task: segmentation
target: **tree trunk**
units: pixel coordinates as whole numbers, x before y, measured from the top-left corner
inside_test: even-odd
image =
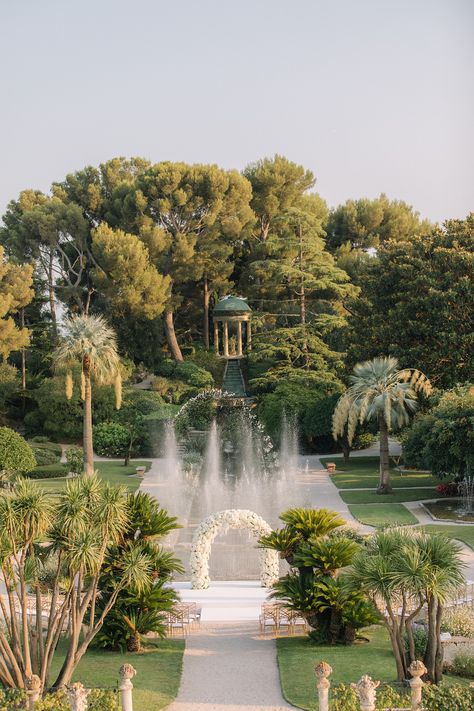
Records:
[[[205,347],[208,351],[210,346],[209,327],[209,303],[210,297],[207,276],[204,277],[203,294],[203,338]]]
[[[92,397],[91,380],[90,361],[88,356],[84,356],[82,365],[83,369],[85,385],[84,390],[84,401],[83,405],[84,409],[83,428],[84,463],[86,476],[91,476],[94,470],[93,455],[92,422]]]
[[[439,684],[442,680],[444,656],[444,649],[440,639],[441,631],[441,625],[443,609],[442,603],[438,600],[438,603],[436,617],[436,647],[434,671],[434,680],[436,684]]]
[[[383,414],[379,414],[379,421],[380,445],[380,481],[377,490],[377,494],[388,494],[392,492],[390,482],[389,455],[388,427]]]
[[[174,326],[174,316],[172,310],[168,309],[165,313],[164,318],[164,327],[167,340],[170,350],[172,356],[175,361],[180,362],[184,361],[176,336]]]
[[[54,344],[57,340],[58,331],[57,328],[56,301],[54,287],[54,280],[53,267],[54,255],[51,251],[50,258],[48,278],[48,285],[49,301],[51,318],[52,328],[52,338]]]
[[[345,437],[339,440],[339,441],[343,455],[344,462],[348,464],[350,457],[351,448],[348,443],[346,438]]]
[[[299,225],[299,265],[301,274],[299,298],[300,314],[300,321],[304,329],[306,328],[306,308],[305,291],[303,269],[303,252],[302,231],[301,222]],[[306,332],[304,332],[303,350],[304,356],[304,368],[309,370],[308,344],[307,346]]]
[[[21,351],[21,363],[22,385],[22,391],[26,391],[26,350],[24,347]],[[24,307],[21,310],[21,328],[24,329],[25,327],[25,318]],[[23,405],[24,407],[24,402]]]

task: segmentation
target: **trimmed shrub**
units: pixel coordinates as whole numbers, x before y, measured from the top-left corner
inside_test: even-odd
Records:
[[[59,452],[54,444],[52,447],[42,444],[37,444],[33,443],[30,445],[36,460],[38,466],[41,466],[58,463],[61,457],[61,449],[59,446]]]
[[[456,655],[451,663],[447,666],[447,670],[452,674],[466,678],[474,678],[474,656],[465,653],[461,653]]]
[[[31,471],[36,465],[36,460],[32,450],[24,438],[12,429],[5,427],[0,427],[0,471],[10,475],[14,473]]]
[[[448,632],[454,636],[461,636],[470,638],[474,638],[474,616],[472,608],[465,606],[460,606],[445,610],[443,614],[441,625],[441,630],[444,632]]]
[[[65,455],[67,468],[68,472],[77,475],[81,475],[84,470],[84,457],[83,448],[74,446],[68,448]]]
[[[33,470],[27,473],[27,477],[31,479],[40,479],[59,478],[63,478],[67,476],[68,472],[67,468],[62,464],[51,464],[53,465],[48,465],[37,467]]]
[[[340,684],[333,687],[330,692],[331,704],[331,711],[359,711],[360,706],[355,689],[351,685],[345,684]],[[410,697],[408,692],[399,692],[393,687],[388,684],[380,687],[377,691],[376,700],[376,710],[398,707],[410,707]]]
[[[474,703],[474,689],[457,685],[453,685],[448,687],[428,685],[423,688],[423,705],[426,711],[472,711]]]
[[[37,444],[44,444],[49,443],[49,441],[48,437],[40,435],[38,435],[31,438],[31,442]]]
[[[26,695],[25,691],[17,689],[0,689],[0,711],[24,711],[26,702]]]
[[[122,456],[127,449],[130,441],[130,436],[127,427],[117,422],[107,422],[94,426],[93,431],[93,436],[94,450],[101,456]]]
[[[112,690],[93,689],[87,699],[89,711],[118,711],[119,707],[118,702],[118,694]],[[70,711],[70,705],[64,692],[58,691],[51,694],[47,694],[42,700],[35,705],[35,711]]]

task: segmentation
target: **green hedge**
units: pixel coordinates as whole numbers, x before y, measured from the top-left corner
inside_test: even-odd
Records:
[[[63,478],[67,476],[68,472],[67,467],[63,464],[53,464],[37,467],[27,474],[28,478],[35,479],[41,479],[56,478],[60,477]]]
[[[460,685],[442,686],[426,685],[423,689],[423,708],[427,711],[472,711],[474,702],[474,689]],[[331,706],[331,711],[359,711],[360,706],[354,688],[347,684],[340,684],[333,687],[330,692]],[[410,707],[410,696],[408,692],[398,691],[389,685],[383,685],[377,690],[376,701],[376,711],[387,708],[394,707]]]
[[[62,454],[60,445],[56,445],[52,443],[44,444],[37,444],[33,442],[29,443],[35,457],[38,466],[41,466],[59,463]]]

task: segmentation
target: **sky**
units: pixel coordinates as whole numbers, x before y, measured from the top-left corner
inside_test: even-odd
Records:
[[[33,188],[47,192],[52,181],[61,180],[68,173],[119,156],[143,156],[155,162],[163,160],[208,163],[241,170],[250,162],[278,153],[312,170],[317,179],[316,189],[331,207],[352,198],[375,197],[382,192],[413,205],[422,216],[435,221],[465,217],[474,207],[474,2],[468,0],[152,0],[0,0],[0,214],[22,189]]]

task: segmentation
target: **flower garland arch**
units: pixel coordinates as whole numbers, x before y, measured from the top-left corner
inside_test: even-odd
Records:
[[[193,537],[190,559],[191,579],[191,585],[193,589],[207,589],[210,583],[209,570],[209,560],[212,544],[219,531],[223,530],[240,528],[247,529],[256,539],[273,531],[268,523],[256,513],[249,510],[239,509],[228,509],[212,514],[199,524]],[[260,576],[262,587],[269,587],[279,579],[279,556],[277,551],[266,549],[261,549],[260,554],[261,563]]]

